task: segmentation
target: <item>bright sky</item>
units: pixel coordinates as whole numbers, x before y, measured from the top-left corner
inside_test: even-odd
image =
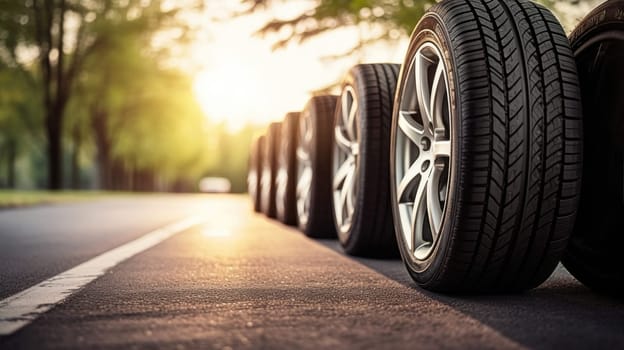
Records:
[[[235,1],[209,1],[204,18],[205,28],[192,49],[193,61],[202,62],[194,84],[196,95],[206,115],[214,121],[225,121],[231,129],[235,130],[248,123],[261,125],[282,119],[287,112],[301,110],[313,91],[327,86],[340,80],[349,67],[359,62],[401,62],[407,44],[405,39],[397,43],[372,45],[361,55],[338,60],[323,60],[322,57],[346,51],[356,43],[359,35],[357,28],[341,29],[312,39],[300,45],[293,43],[284,49],[272,51],[271,46],[275,41],[275,37],[262,38],[255,35],[256,30],[275,17],[286,19],[297,16],[314,5],[314,1],[298,0],[279,3],[271,8],[249,15],[217,21],[215,17],[226,18],[234,11],[240,8]]]

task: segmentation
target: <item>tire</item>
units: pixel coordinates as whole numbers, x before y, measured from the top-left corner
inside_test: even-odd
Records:
[[[602,4],[581,21],[570,37],[573,51],[575,55],[581,88],[584,116],[584,147],[583,184],[581,190],[581,200],[575,228],[563,260],[565,267],[580,281],[595,290],[612,294],[624,295],[624,264],[621,257],[621,249],[624,244],[624,153],[624,106],[621,101],[624,96],[624,68],[621,63],[624,59],[624,1],[614,0]]]
[[[390,257],[398,255],[391,210],[389,187],[389,151],[393,101],[400,64],[363,64],[352,67],[342,85],[342,92],[334,117],[334,130],[332,180],[334,217],[335,225],[340,243],[348,254],[371,257]]]
[[[278,220],[287,225],[296,225],[297,221],[296,200],[297,166],[296,154],[299,132],[299,124],[300,112],[291,112],[286,115],[282,123],[281,136],[281,143],[279,148],[278,167],[278,171],[276,179],[276,211]]]
[[[313,97],[309,100],[301,114],[299,133],[299,145],[297,149],[298,176],[296,193],[297,203],[298,225],[301,231],[310,238],[334,238],[336,234],[332,216],[331,169],[331,150],[333,139],[333,118],[338,96],[325,95]]]
[[[263,135],[255,139],[252,144],[250,151],[248,175],[247,180],[249,194],[253,204],[253,210],[256,212],[260,212],[261,202],[261,196],[260,179],[263,169],[264,144],[265,140],[265,136]]]
[[[277,172],[277,158],[279,150],[280,141],[281,123],[271,123],[268,128],[265,141],[263,170],[261,177],[261,211],[270,218],[276,218],[276,204],[275,197],[276,191],[275,180]]]
[[[549,277],[561,258],[574,223],[579,195],[581,174],[581,110],[576,70],[568,41],[559,23],[546,8],[526,0],[447,0],[432,6],[420,21],[412,35],[398,85],[393,116],[391,148],[391,192],[397,240],[403,260],[412,278],[425,289],[446,292],[510,292],[533,288]]]

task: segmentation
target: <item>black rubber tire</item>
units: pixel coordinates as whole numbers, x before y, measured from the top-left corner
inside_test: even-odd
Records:
[[[624,105],[622,101],[624,95],[624,0],[610,0],[598,7],[582,20],[570,36],[572,48],[575,55],[581,88],[584,116],[584,149],[583,181],[580,206],[574,231],[563,259],[564,266],[584,284],[598,291],[613,294],[624,295],[624,261],[621,256],[621,250],[624,245]]]
[[[412,35],[398,85],[393,118],[392,151],[395,151],[399,105],[410,62],[421,44],[428,41],[440,47],[447,70],[452,126],[449,184],[438,239],[431,254],[419,261],[406,247],[401,225],[395,225],[401,255],[412,278],[425,289],[446,292],[509,292],[533,288],[548,278],[560,260],[573,227],[580,190],[581,168],[581,109],[576,69],[569,43],[561,26],[552,14],[542,6],[526,0],[446,0],[431,7],[420,21]],[[394,153],[391,157],[393,208],[395,222],[399,222]]]
[[[262,135],[254,139],[250,149],[247,183],[248,185],[248,193],[250,196],[253,206],[253,210],[256,212],[260,212],[261,202],[261,196],[260,179],[263,167],[265,135]]]
[[[263,169],[261,177],[261,211],[270,218],[276,218],[276,204],[275,197],[276,191],[275,180],[277,172],[277,160],[280,142],[281,124],[282,123],[276,122],[270,124],[267,130],[266,135],[264,151],[264,158]]]
[[[297,225],[296,196],[297,172],[297,163],[296,154],[299,130],[299,124],[300,112],[291,112],[286,115],[282,123],[281,136],[281,142],[279,150],[278,165],[278,172],[276,180],[276,209],[278,220],[287,225]],[[279,184],[281,175],[283,183]]]
[[[343,117],[343,107],[349,108],[352,97],[357,108],[354,117],[358,146],[358,151],[354,152],[355,166],[354,180],[355,184],[355,198],[351,220],[342,225],[337,208],[342,208],[339,189],[333,188],[333,203],[335,224],[340,243],[348,254],[370,257],[397,257],[398,253],[392,218],[389,188],[389,161],[390,129],[395,91],[400,64],[361,64],[351,68],[343,83],[343,93],[337,105],[334,120],[336,133],[341,133],[346,140],[350,137],[340,121]],[[335,179],[338,164],[344,164],[339,157],[347,153],[340,152],[336,136],[334,137],[332,178]]]
[[[310,132],[309,140],[300,136],[299,151],[307,155],[311,165],[311,179],[309,189],[309,209],[305,220],[302,212],[298,209],[298,225],[300,229],[306,236],[314,238],[336,238],[336,233],[332,217],[331,196],[331,150],[333,139],[333,118],[338,97],[329,95],[311,97],[301,114],[300,125],[300,131],[307,127]],[[297,190],[297,201],[302,200],[301,193]],[[302,174],[298,174],[298,187],[301,180]]]

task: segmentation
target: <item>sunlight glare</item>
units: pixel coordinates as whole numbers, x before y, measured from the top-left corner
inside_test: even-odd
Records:
[[[253,106],[261,103],[260,99],[258,79],[254,71],[250,69],[248,65],[230,61],[221,63],[207,70],[198,73],[194,81],[194,92],[203,111],[210,119],[218,123],[227,122],[228,126],[235,130],[240,128],[250,121]]]
[[[273,18],[292,18],[313,6],[315,1],[298,1],[268,8],[250,15],[231,18],[226,21],[214,21],[207,17],[202,37],[195,42],[192,56],[201,65],[194,77],[194,93],[207,119],[217,123],[225,123],[231,131],[239,130],[246,124],[265,125],[272,121],[282,120],[287,112],[301,110],[313,92],[339,82],[350,67],[359,62],[397,62],[401,60],[407,44],[406,40],[400,40],[390,43],[368,45],[366,52],[335,60],[326,60],[321,58],[343,52],[355,44],[359,36],[357,27],[350,26],[338,29],[301,44],[292,43],[277,51],[270,50],[276,35],[266,37],[255,35],[257,30]],[[211,2],[209,13],[222,13],[229,8],[226,2]]]
[[[202,235],[206,238],[219,238],[230,237],[232,234],[232,230],[225,228],[221,228],[207,227],[202,229]]]

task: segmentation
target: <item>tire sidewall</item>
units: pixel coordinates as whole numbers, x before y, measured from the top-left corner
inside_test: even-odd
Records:
[[[298,175],[298,171],[296,153],[299,141],[299,129],[300,113],[289,115],[289,121],[286,147],[287,153],[287,173],[286,196],[285,200],[286,218],[287,224],[293,224],[297,221],[296,198],[296,187]]]
[[[575,56],[579,50],[583,50],[585,45],[592,40],[591,37],[613,28],[621,28],[622,24],[624,21],[624,12],[621,11],[624,7],[624,0],[610,0],[603,3],[584,18],[571,33],[569,37],[570,44]]]
[[[249,179],[249,187],[248,191],[251,192],[253,203],[253,207],[255,212],[259,212],[261,208],[261,184],[262,166],[263,150],[263,138],[258,137],[254,143],[251,152],[250,163],[250,176],[253,172],[253,177]]]
[[[294,154],[296,150],[298,135],[297,136],[298,116],[294,113],[288,113],[285,117],[281,127],[279,153],[277,170],[275,179],[276,185],[276,208],[278,219],[284,223],[289,224],[293,222],[296,211],[292,209],[296,199],[294,193],[296,185],[297,170],[296,167],[296,157]],[[279,185],[278,187],[277,174],[283,170],[286,172],[286,179],[281,193],[278,193]]]
[[[265,164],[263,172],[263,176],[268,176],[266,182],[269,188],[263,189],[263,211],[268,217],[276,217],[276,189],[275,178],[276,178],[278,163],[277,165],[278,156],[275,152],[279,152],[279,134],[281,125],[276,123],[270,125],[268,132],[266,141]]]

